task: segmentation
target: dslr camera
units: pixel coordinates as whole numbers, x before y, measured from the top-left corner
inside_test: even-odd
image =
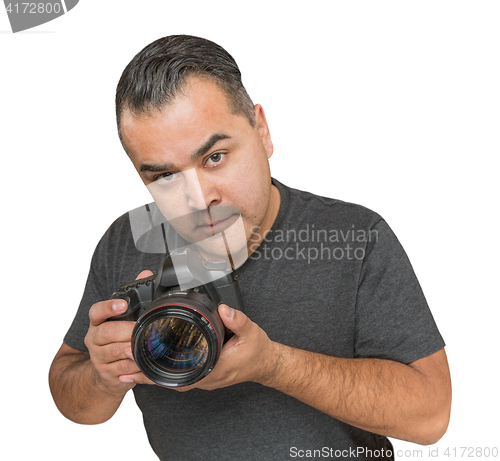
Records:
[[[128,283],[119,288],[111,295],[111,299],[125,299],[128,303],[128,310],[123,314],[109,319],[115,321],[135,321],[132,337],[132,349],[135,362],[144,375],[157,384],[164,387],[174,387],[191,385],[209,374],[218,361],[223,344],[234,334],[225,327],[218,313],[218,305],[223,303],[243,312],[243,304],[238,284],[237,276],[233,276],[231,267],[224,261],[206,260],[197,252],[187,248],[170,253],[164,261],[157,275]],[[185,286],[194,288],[182,289]]]

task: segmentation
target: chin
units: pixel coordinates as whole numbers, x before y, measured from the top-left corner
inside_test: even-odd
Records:
[[[223,231],[204,239],[191,240],[193,244],[206,259],[218,259],[229,260],[234,269],[240,266],[248,259],[248,251],[246,235],[241,215],[235,222]]]

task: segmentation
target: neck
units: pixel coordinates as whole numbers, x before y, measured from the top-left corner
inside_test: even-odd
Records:
[[[248,242],[247,246],[248,250],[248,257],[254,252],[265,238],[272,227],[276,219],[280,207],[281,199],[280,192],[276,186],[272,185],[271,188],[271,193],[268,210],[267,211],[263,221],[257,231],[253,234]]]

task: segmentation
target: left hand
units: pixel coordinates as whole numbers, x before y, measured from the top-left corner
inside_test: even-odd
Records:
[[[222,303],[219,307],[219,314],[225,326],[235,334],[223,347],[218,363],[206,377],[192,385],[173,389],[182,392],[196,388],[210,390],[221,388],[243,382],[250,381],[263,383],[267,381],[274,372],[278,358],[276,348],[276,344],[271,341],[263,330],[243,313],[231,308]]]

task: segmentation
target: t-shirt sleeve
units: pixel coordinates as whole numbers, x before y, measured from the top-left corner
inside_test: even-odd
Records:
[[[92,259],[90,268],[83,295],[78,309],[74,319],[69,329],[64,338],[64,343],[75,349],[86,352],[88,351],[85,345],[84,340],[89,327],[89,311],[92,305],[100,301],[109,299],[109,294],[105,287],[105,279],[106,273],[101,266],[105,259],[103,255],[108,238],[108,234],[105,234],[95,249]]]
[[[445,344],[440,334],[410,262],[398,239],[384,220],[379,220],[370,231],[371,238],[366,247],[365,257],[361,268],[356,305],[356,324],[355,357],[391,359],[406,364],[427,356],[443,348]]]

